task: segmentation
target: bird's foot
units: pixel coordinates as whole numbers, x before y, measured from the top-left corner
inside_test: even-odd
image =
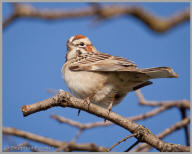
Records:
[[[108,109],[108,117],[112,109],[113,101],[109,104],[109,105],[107,109]],[[104,121],[105,123],[107,119],[104,119]]]
[[[86,98],[83,100],[85,104],[86,103],[88,105],[88,109],[89,111],[90,99],[88,96],[87,98]],[[78,113],[78,117],[80,114],[81,110],[79,108]]]

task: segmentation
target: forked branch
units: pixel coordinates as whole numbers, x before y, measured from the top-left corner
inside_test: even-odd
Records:
[[[147,143],[148,144],[160,151],[189,151],[189,147],[184,146],[177,144],[173,144],[164,142],[154,135],[146,128],[136,123],[113,112],[110,112],[110,114],[108,114],[108,110],[91,103],[91,104],[88,105],[85,101],[76,98],[72,96],[68,93],[63,91],[61,89],[57,95],[50,98],[34,104],[28,105],[26,105],[21,108],[24,116],[27,116],[34,113],[45,110],[49,108],[57,106],[64,107],[68,107],[80,109],[90,113],[108,120],[124,128],[129,131],[133,134],[137,134],[134,136],[136,137],[138,141]]]
[[[174,124],[168,128],[167,128],[156,136],[161,139],[175,131],[180,129],[184,127],[185,125],[186,127],[188,123],[189,125],[190,119],[189,117],[186,118]],[[135,149],[132,151],[137,152],[142,152],[140,151],[144,152],[149,151],[152,147],[147,144],[144,143],[140,145]]]

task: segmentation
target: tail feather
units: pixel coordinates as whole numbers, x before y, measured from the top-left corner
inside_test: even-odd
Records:
[[[133,86],[133,91],[137,90],[144,87],[152,84],[152,82],[151,81],[147,81],[145,82],[140,84],[134,87]]]
[[[178,76],[179,75],[175,73],[172,68],[168,67],[156,67],[154,68],[147,68],[142,70],[142,72],[147,74],[151,79],[160,78],[177,78]]]

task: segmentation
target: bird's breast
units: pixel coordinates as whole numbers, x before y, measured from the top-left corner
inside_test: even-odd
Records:
[[[105,82],[106,82],[107,78],[104,74],[100,73],[91,72],[83,71],[71,71],[65,64],[62,69],[62,74],[65,82],[70,90],[76,97],[84,99],[85,98],[93,94],[96,90],[101,88]]]

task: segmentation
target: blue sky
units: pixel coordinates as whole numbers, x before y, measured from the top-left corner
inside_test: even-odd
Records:
[[[155,33],[150,30],[140,21],[130,16],[123,16],[108,21],[104,21],[95,26],[91,18],[86,18],[66,20],[49,21],[32,19],[19,19],[3,31],[2,40],[3,38],[3,88],[3,126],[9,127],[13,127],[55,139],[65,141],[70,141],[76,133],[77,129],[64,124],[59,123],[50,118],[50,114],[54,114],[66,117],[83,123],[101,121],[102,119],[82,111],[79,117],[77,115],[77,109],[65,108],[61,108],[57,107],[25,117],[21,113],[21,106],[34,103],[52,96],[53,94],[48,93],[46,89],[63,89],[69,92],[61,76],[61,68],[65,61],[66,45],[66,40],[70,37],[77,34],[87,35],[98,50],[114,55],[127,58],[135,62],[140,68],[144,68],[160,66],[166,66],[171,67],[179,74],[179,78],[175,79],[159,79],[153,80],[153,85],[141,89],[146,99],[159,101],[168,100],[175,100],[190,99],[189,74],[190,52],[190,26],[189,22],[184,23],[172,29],[166,33],[160,34]],[[77,142],[82,143],[94,142],[98,145],[109,147],[130,133],[119,126],[111,126],[111,127],[92,129],[84,132]],[[181,119],[180,114],[178,109],[174,108],[148,120],[136,122],[150,129],[152,133],[157,134]],[[170,16],[179,11],[189,8],[189,3],[121,3],[124,5],[138,5],[158,16],[166,17]],[[126,117],[140,114],[151,110],[153,107],[147,107],[139,106],[137,98],[134,92],[128,94],[118,106],[112,110]],[[39,9],[45,8],[54,9],[68,9],[68,10],[88,7],[88,3],[29,3]],[[166,137],[163,141],[185,145],[184,131],[182,129]],[[130,139],[113,149],[116,151],[123,151],[136,140]],[[3,3],[3,20],[10,14],[12,9],[10,3]],[[18,145],[26,140],[16,137],[11,137]],[[34,142],[30,142],[35,146],[44,146]],[[7,142],[3,142],[3,147],[8,146]],[[112,4],[122,4],[120,3],[109,3]],[[107,5],[108,3],[102,4]]]

